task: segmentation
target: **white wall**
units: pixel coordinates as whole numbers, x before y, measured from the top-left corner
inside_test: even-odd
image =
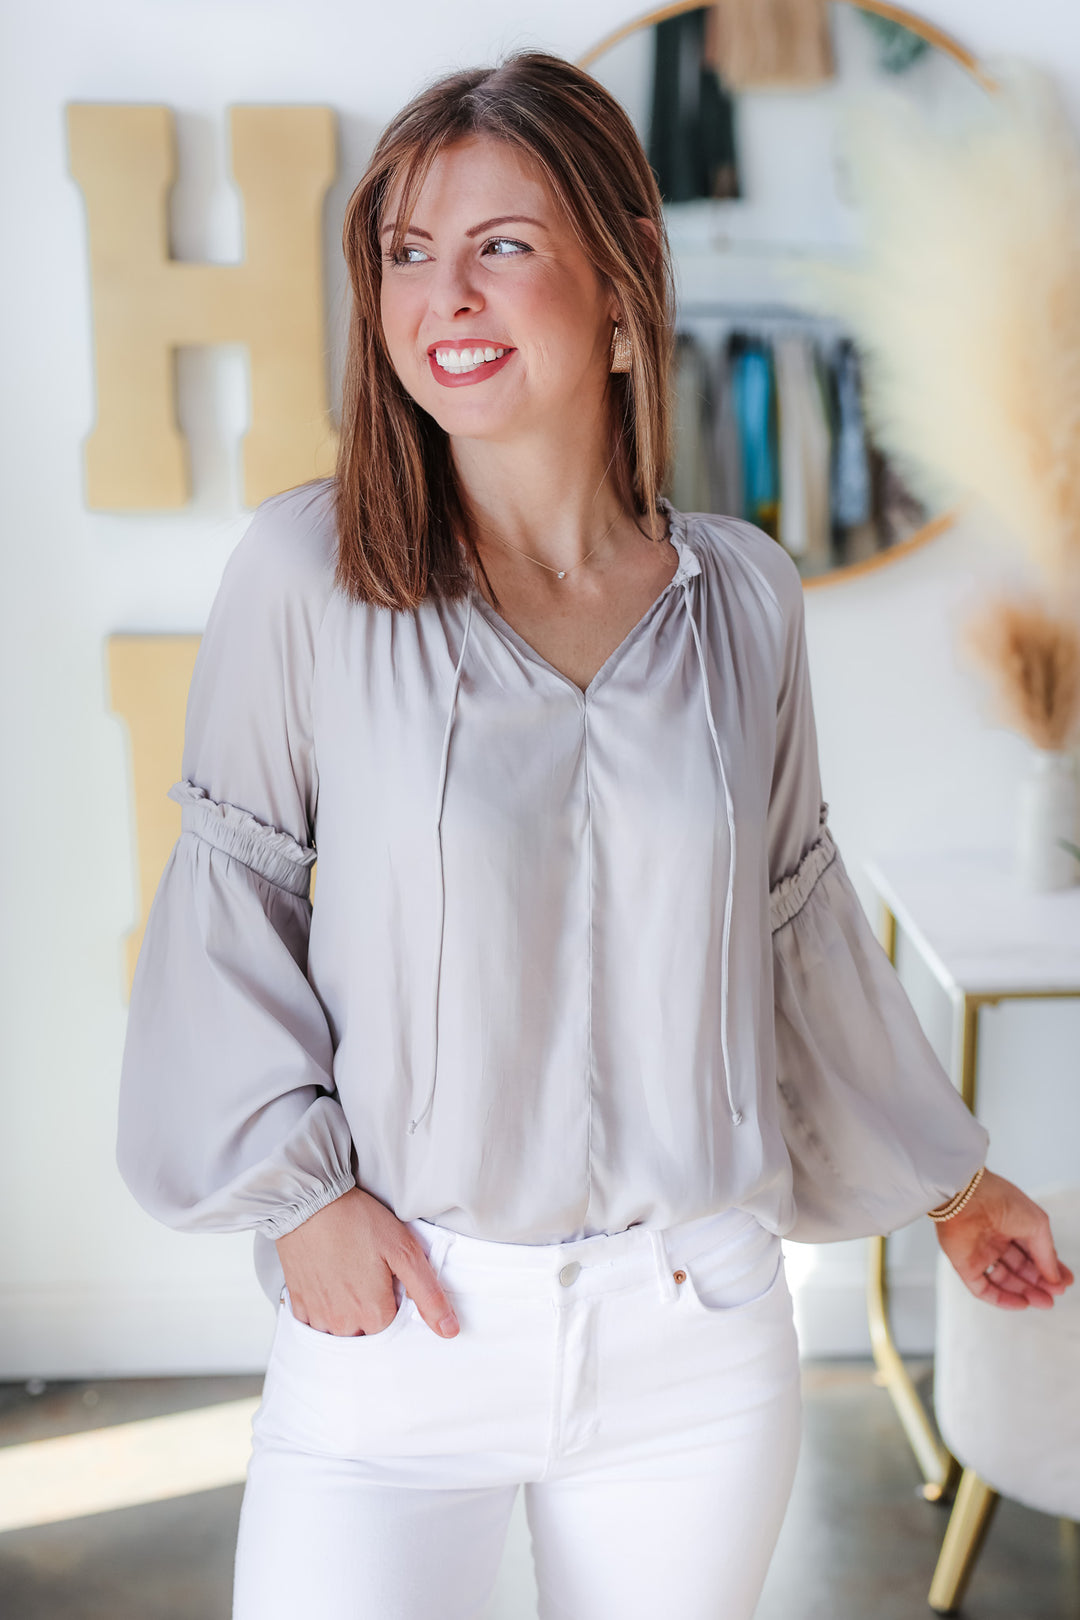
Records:
[[[189,350],[181,366],[181,416],[192,443],[197,498],[186,511],[143,518],[88,512],[82,502],[81,447],[94,413],[83,205],[67,169],[63,106],[70,100],[165,102],[178,112],[182,176],[173,207],[174,252],[226,262],[240,253],[238,204],[225,179],[222,114],[229,103],[266,100],[330,103],[340,115],[341,175],[327,210],[328,290],[335,334],[343,313],[336,224],[377,129],[426,77],[531,42],[575,56],[632,13],[625,0],[473,0],[466,6],[311,0],[10,0],[2,58],[3,220],[9,227],[0,315],[4,361],[2,501],[6,588],[0,600],[2,734],[9,772],[0,806],[4,917],[0,1020],[4,1041],[4,1123],[0,1135],[0,1378],[257,1367],[268,1349],[271,1315],[252,1275],[249,1238],[179,1236],[157,1226],[134,1205],[113,1169],[116,1088],[125,1021],[122,943],[136,912],[126,737],[106,708],[104,641],[114,631],[200,630],[226,556],[248,520],[238,501],[235,442],[245,423],[246,379],[241,352]],[[864,854],[893,845],[1007,841],[1021,745],[986,724],[975,689],[953,669],[950,610],[984,564],[976,536],[954,534],[889,570],[810,595],[808,618],[825,781],[835,829],[854,875]],[[994,1012],[983,1088],[997,1167],[1033,1183],[1062,1174],[1080,1123],[1075,1067],[1080,1008]],[[978,51],[1020,51],[1055,69],[1080,122],[1080,21],[1070,0],[933,0],[933,18]],[[863,1349],[860,1245],[802,1255],[811,1268],[800,1305],[809,1348]],[[908,1337],[927,1342],[929,1235],[899,1245]]]

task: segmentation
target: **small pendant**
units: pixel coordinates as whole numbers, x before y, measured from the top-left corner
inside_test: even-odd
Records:
[[[557,578],[562,579],[566,577],[566,571],[557,571]]]

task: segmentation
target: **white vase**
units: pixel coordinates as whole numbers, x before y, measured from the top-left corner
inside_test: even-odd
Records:
[[[1078,830],[1078,787],[1075,759],[1067,752],[1034,749],[1029,775],[1021,782],[1019,800],[1018,854],[1020,876],[1026,887],[1034,891],[1045,892],[1066,888],[1080,881],[1080,862],[1060,841],[1080,845]]]

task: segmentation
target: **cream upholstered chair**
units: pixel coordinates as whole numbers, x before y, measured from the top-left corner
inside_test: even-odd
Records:
[[[956,1611],[1000,1495],[1037,1510],[1068,1519],[1080,1519],[1080,1282],[1057,1297],[1051,1310],[1002,1311],[975,1299],[942,1255],[940,1259],[934,1401],[939,1430],[963,1472],[929,1595],[930,1607],[942,1614]],[[1080,1185],[1034,1195],[1050,1216],[1057,1252],[1080,1279]]]

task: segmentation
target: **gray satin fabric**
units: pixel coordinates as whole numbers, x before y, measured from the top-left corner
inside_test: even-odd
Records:
[[[937,1061],[860,905],[829,832],[821,796],[798,572],[783,549],[748,521],[667,511],[679,560],[673,579],[583,692],[534,652],[479,595],[402,614],[350,603],[332,587],[335,542],[327,482],[264,502],[228,563],[201,644],[189,698],[179,799],[183,826],[154,898],[134,981],[121,1081],[117,1163],[133,1195],[162,1222],[187,1230],[254,1229],[258,1277],[273,1300],[282,1280],[273,1241],[356,1183],[408,1220],[418,1216],[488,1240],[549,1243],[642,1224],[655,1228],[735,1205],[772,1231],[814,1241],[892,1230],[954,1193],[983,1161],[987,1142]],[[317,844],[314,906],[306,891]]]

